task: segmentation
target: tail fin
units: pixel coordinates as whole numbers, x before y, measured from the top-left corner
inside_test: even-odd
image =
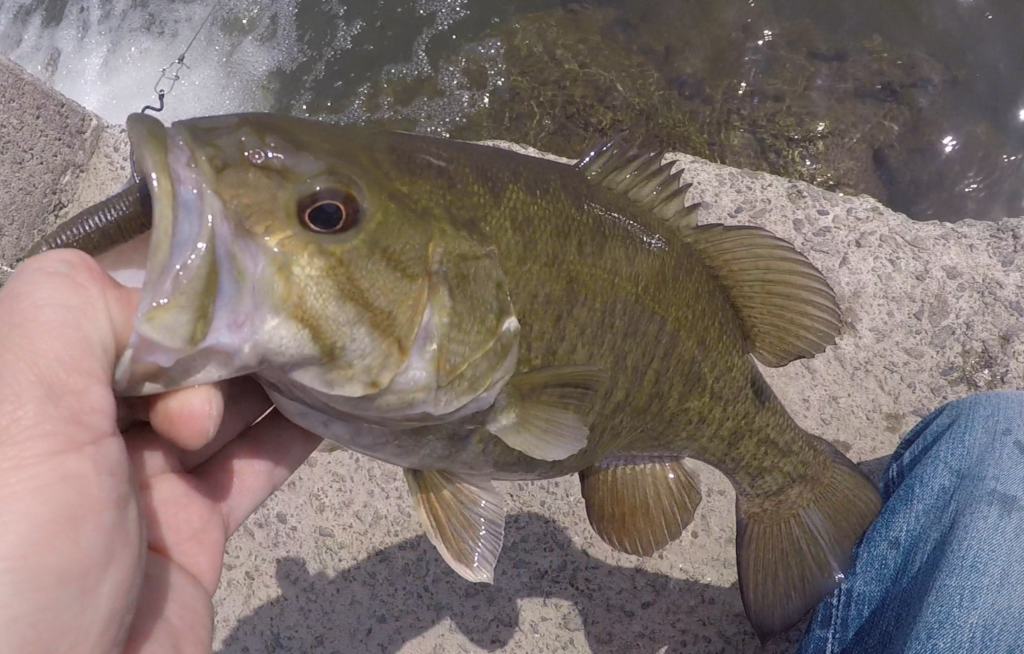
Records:
[[[851,563],[853,548],[881,510],[881,498],[873,483],[849,460],[824,440],[811,436],[831,457],[825,483],[810,492],[795,491],[786,498],[773,498],[769,501],[737,497],[737,559],[740,588],[746,614],[762,643],[797,624],[812,609],[838,586]]]

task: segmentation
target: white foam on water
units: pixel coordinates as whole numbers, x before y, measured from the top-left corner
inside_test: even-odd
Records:
[[[0,0],[0,55],[7,56],[67,96],[115,124],[123,124],[129,114],[158,103],[157,87],[168,91],[164,111],[154,114],[165,123],[189,117],[245,111],[277,110],[337,122],[360,122],[373,119],[412,119],[417,131],[446,137],[451,127],[488,100],[489,93],[503,82],[501,48],[494,38],[470,45],[455,61],[430,62],[426,51],[433,40],[449,37],[450,27],[470,14],[469,0],[377,0],[374,7],[329,0],[299,10],[300,0]],[[353,48],[375,52],[377,82],[437,75],[443,96],[418,98],[410,106],[396,107],[382,98],[379,110],[367,110],[368,82],[350,89],[333,72],[345,69],[345,59]],[[391,40],[380,28],[380,20],[408,21],[408,11],[428,19],[420,33]],[[472,91],[463,70],[467,57],[488,66],[488,88]],[[310,30],[327,22],[330,32],[310,38]],[[183,69],[174,62],[188,46]],[[375,22],[378,29],[370,35],[363,31]],[[180,81],[168,79],[179,71]],[[283,90],[276,82],[289,81]]]
[[[111,122],[123,124],[128,115],[148,104],[158,104],[154,86],[161,76],[161,69],[177,60],[218,0],[150,0],[69,0],[59,22],[45,25],[42,2],[27,0],[4,0],[0,5],[0,52],[61,92]],[[271,73],[290,70],[304,57],[296,29],[296,0],[226,0],[221,3],[188,52],[178,81],[166,97],[166,109],[158,115],[165,123],[187,117],[237,111],[261,111],[270,108],[274,91]],[[164,79],[160,85],[169,89],[171,81]]]
[[[324,2],[324,8],[327,13],[332,15],[332,20],[335,25],[333,37],[329,43],[319,52],[311,53],[313,64],[311,72],[303,81],[302,89],[293,105],[293,112],[308,118],[307,103],[311,102],[315,94],[314,87],[324,82],[328,63],[353,47],[353,39],[365,26],[363,19],[346,20],[346,7],[335,2]]]

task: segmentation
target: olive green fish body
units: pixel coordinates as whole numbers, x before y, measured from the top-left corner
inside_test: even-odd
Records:
[[[806,445],[804,434],[788,416],[750,359],[738,318],[726,294],[692,246],[665,224],[620,194],[592,184],[570,166],[502,150],[399,133],[382,133],[374,151],[380,167],[408,184],[406,192],[417,200],[416,212],[427,214],[442,206],[448,215],[465,217],[495,245],[522,328],[518,369],[524,371],[571,364],[592,365],[614,373],[595,411],[588,447],[563,461],[539,462],[491,438],[478,438],[439,453],[435,466],[445,462],[455,471],[491,474],[496,479],[552,477],[577,472],[605,457],[625,454],[689,456],[709,463],[752,492],[773,485],[782,487],[824,461],[824,454]]]
[[[493,480],[529,480],[578,473],[590,523],[605,542],[623,552],[648,556],[680,537],[701,501],[699,482],[684,459],[702,460],[726,474],[737,492],[737,561],[745,610],[759,636],[766,638],[793,625],[840,581],[854,545],[880,510],[880,499],[871,482],[827,442],[802,430],[785,411],[753,361],[775,367],[822,352],[839,334],[839,311],[831,288],[814,266],[788,243],[759,228],[700,225],[672,164],[612,140],[570,165],[476,144],[264,114],[245,114],[185,120],[165,130],[153,117],[131,116],[128,130],[152,203],[153,228],[136,329],[115,374],[120,394],[146,394],[248,374],[255,375],[287,418],[343,446],[403,467],[418,516],[443,558],[465,579],[490,582],[503,540],[504,510]]]

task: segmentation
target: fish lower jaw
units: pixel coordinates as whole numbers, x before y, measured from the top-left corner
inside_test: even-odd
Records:
[[[186,135],[170,128],[162,142],[162,159],[152,152],[142,151],[143,174],[152,186],[154,228],[141,243],[147,243],[144,274],[137,275],[138,251],[127,252],[121,261],[110,260],[105,267],[127,277],[131,275],[141,288],[140,301],[128,347],[117,366],[114,391],[126,395],[145,395],[203,383],[211,383],[247,374],[257,367],[260,329],[267,311],[257,291],[260,258],[253,244],[235,233],[223,205],[195,159]]]

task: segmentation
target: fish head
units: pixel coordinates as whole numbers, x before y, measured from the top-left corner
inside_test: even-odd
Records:
[[[494,250],[451,222],[443,206],[422,199],[423,180],[396,179],[392,159],[381,155],[380,133],[287,116],[242,114],[182,120],[166,127],[154,117],[136,113],[127,120],[136,171],[151,193],[153,220],[140,305],[129,345],[115,372],[115,390],[124,395],[144,395],[251,374],[288,399],[368,418],[443,414],[467,403],[511,374],[519,331]]]

